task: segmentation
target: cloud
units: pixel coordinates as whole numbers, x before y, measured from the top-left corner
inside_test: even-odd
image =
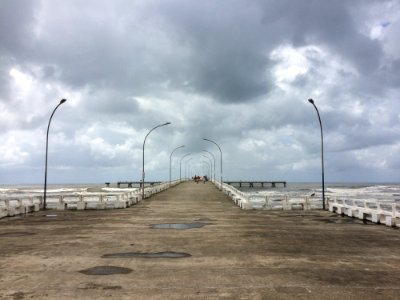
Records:
[[[400,11],[398,1],[254,1],[236,0],[227,2],[170,0],[126,1],[15,1],[3,0],[0,5],[0,138],[5,142],[0,149],[0,179],[4,182],[41,182],[44,159],[44,144],[48,118],[62,97],[68,100],[57,110],[51,125],[50,138],[50,180],[62,182],[97,182],[140,178],[143,140],[151,128],[168,121],[172,123],[151,133],[146,143],[146,178],[167,178],[169,174],[169,155],[176,146],[186,145],[175,153],[175,176],[180,158],[187,153],[193,153],[191,163],[199,169],[202,149],[212,151],[218,160],[220,152],[216,146],[202,139],[206,137],[217,142],[223,150],[225,178],[285,179],[295,181],[319,181],[320,135],[316,112],[306,99],[313,98],[319,109],[323,124],[327,178],[333,181],[356,179],[360,171],[369,173],[362,180],[398,180],[398,163],[395,153],[398,148],[399,124],[399,45]]]

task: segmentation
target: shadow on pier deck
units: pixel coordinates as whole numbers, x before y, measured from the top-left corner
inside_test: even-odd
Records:
[[[149,198],[135,206],[125,209],[101,211],[78,211],[36,212],[28,215],[0,220],[0,246],[2,253],[0,260],[0,299],[222,299],[398,299],[400,276],[400,230],[382,226],[365,224],[354,219],[341,217],[326,211],[245,211],[238,208],[222,193],[210,183],[202,184],[186,182]]]

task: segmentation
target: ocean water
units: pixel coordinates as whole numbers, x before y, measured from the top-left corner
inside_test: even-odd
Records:
[[[394,203],[400,203],[400,183],[325,183],[325,197],[342,199],[347,200],[358,200],[362,201],[369,200],[376,200],[387,204]],[[279,197],[287,196],[290,198],[304,198],[308,196],[314,195],[315,198],[322,198],[322,188],[321,183],[287,183],[287,188],[279,187],[273,188],[269,187],[265,188],[240,188],[241,191],[249,195]]]
[[[51,184],[47,186],[46,191],[47,195],[58,194],[56,195],[69,194],[80,194],[103,193],[128,192],[138,190],[138,188],[127,188],[107,187],[103,184]],[[22,195],[37,196],[42,196],[44,192],[44,185],[31,184],[26,184],[22,185],[0,185],[0,198],[17,197]]]
[[[400,183],[325,183],[325,197],[336,197],[340,199],[365,200],[376,200],[386,203],[400,203]],[[279,197],[287,196],[290,198],[303,198],[314,194],[315,198],[322,198],[322,188],[320,183],[292,183],[288,182],[286,188],[279,186],[275,188],[268,187],[260,188],[240,188],[241,191],[249,195],[253,195],[262,197],[266,196]],[[106,193],[125,192],[137,190],[139,188],[117,188],[116,185],[107,188],[104,184],[53,184],[47,186],[47,194],[84,194],[97,193],[101,192]],[[43,185],[0,185],[0,198],[9,197],[15,197],[19,195],[43,195]]]

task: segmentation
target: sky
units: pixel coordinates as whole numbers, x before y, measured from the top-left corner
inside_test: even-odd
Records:
[[[0,184],[42,183],[44,179],[46,132],[51,113],[63,98],[68,100],[56,110],[51,122],[48,149],[48,183],[97,183],[140,180],[142,175],[142,150],[144,139],[151,129],[166,122],[171,124],[157,128],[148,135],[145,145],[145,180],[169,180],[170,160],[172,151],[172,179],[187,174],[208,174],[215,157],[217,178],[220,178],[221,153],[216,145],[203,139],[213,140],[222,150],[223,180],[286,180],[290,182],[317,182],[321,180],[321,135],[317,112],[307,99],[313,98],[321,117],[323,129],[325,182],[400,182],[400,0],[201,0],[0,0]]]

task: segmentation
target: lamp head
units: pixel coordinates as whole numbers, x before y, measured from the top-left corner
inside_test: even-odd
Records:
[[[171,122],[167,122],[163,125],[167,125],[171,124]]]
[[[310,98],[310,99],[307,100],[312,104],[314,104],[314,100]]]
[[[62,104],[66,102],[67,100],[66,99],[62,99],[60,102],[60,104]]]

